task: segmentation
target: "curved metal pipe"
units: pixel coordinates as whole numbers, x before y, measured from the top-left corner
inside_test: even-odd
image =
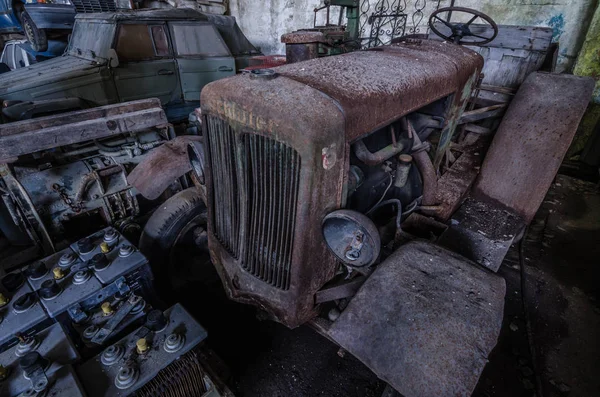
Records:
[[[414,139],[414,143],[413,147],[417,149],[412,153],[413,159],[421,175],[423,182],[423,193],[422,206],[431,206],[437,203],[437,174],[432,162],[423,145],[420,139],[416,133],[410,122],[408,122],[408,129],[412,132]]]
[[[385,147],[374,153],[370,152],[362,140],[359,140],[353,144],[354,152],[357,158],[365,164],[369,166],[374,166],[378,165],[392,157],[396,155],[401,153],[404,149],[404,145],[398,143],[394,146],[393,144]]]

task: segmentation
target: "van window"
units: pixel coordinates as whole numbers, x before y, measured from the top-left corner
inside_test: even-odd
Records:
[[[177,55],[186,56],[230,56],[229,51],[214,26],[207,24],[173,24],[172,29]]]
[[[163,25],[128,24],[124,24],[119,27],[117,38],[117,42],[116,51],[120,61],[141,61],[164,57],[169,55],[169,49],[167,37]]]

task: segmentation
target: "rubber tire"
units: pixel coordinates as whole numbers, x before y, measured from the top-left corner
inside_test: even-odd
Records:
[[[179,233],[191,222],[200,215],[205,225],[207,213],[206,206],[197,188],[193,187],[182,191],[173,196],[163,203],[152,215],[145,226],[140,239],[140,250],[149,260],[152,268],[157,286],[161,295],[171,292],[169,273],[169,259],[171,250],[178,237]]]
[[[32,19],[25,10],[21,15],[21,22],[22,26],[25,36],[29,42],[33,50],[37,52],[45,52],[48,48],[48,42],[46,32],[42,29],[38,29]]]

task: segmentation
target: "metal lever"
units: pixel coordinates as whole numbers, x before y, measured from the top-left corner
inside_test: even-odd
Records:
[[[157,74],[160,75],[173,75],[174,73],[174,71],[165,69],[161,69],[163,70],[159,70]]]
[[[220,66],[218,69],[218,71],[223,72],[228,72],[233,71],[233,68],[226,66]]]

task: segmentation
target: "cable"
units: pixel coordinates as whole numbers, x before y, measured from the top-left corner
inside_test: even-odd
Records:
[[[390,175],[389,173],[390,181],[386,189],[383,194],[378,201],[367,213],[367,214],[374,210],[383,200],[385,197],[385,196],[391,187],[393,183],[393,178],[391,173]]]
[[[536,393],[537,397],[543,397],[542,383],[536,361],[536,352],[533,339],[533,333],[531,325],[530,318],[526,303],[526,274],[525,269],[524,246],[524,242],[528,232],[528,228],[526,228],[519,243],[519,256],[521,297],[522,309],[524,314],[526,326],[526,330],[530,352],[532,359],[532,368],[536,381]]]

